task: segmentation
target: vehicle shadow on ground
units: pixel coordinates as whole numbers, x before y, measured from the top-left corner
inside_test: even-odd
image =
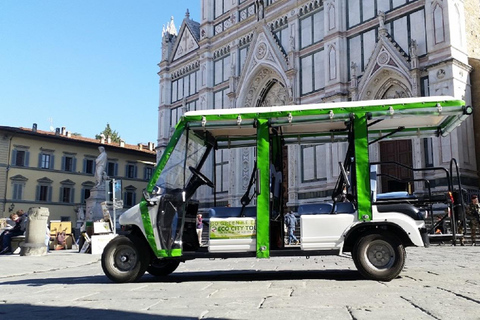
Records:
[[[208,271],[186,272],[176,272],[168,276],[160,277],[155,277],[148,274],[148,273],[139,280],[141,282],[205,282],[228,281],[270,281],[275,280],[279,281],[292,280],[325,280],[350,281],[365,280],[358,271],[354,270],[296,270],[266,271],[244,270],[227,270],[225,271]]]
[[[0,318],[13,320],[20,319],[70,319],[95,320],[101,319],[104,320],[116,320],[120,319],[124,320],[135,319],[149,320],[158,319],[166,319],[170,320],[181,319],[199,319],[196,317],[187,317],[183,316],[179,317],[175,316],[159,315],[157,314],[153,315],[142,313],[123,311],[108,309],[97,309],[74,307],[65,307],[43,306],[24,304],[2,304],[2,307],[0,311]]]
[[[270,281],[274,280],[278,281],[297,280],[323,280],[352,281],[365,280],[357,270],[321,270],[269,271],[241,270],[233,270],[217,271],[180,272],[172,273],[171,275],[162,277],[154,277],[147,273],[137,281],[140,283],[170,283],[193,282],[241,281]],[[15,280],[0,282],[1,285],[18,285],[41,286],[53,284],[89,284],[114,283],[104,275],[96,275],[94,276],[70,277]]]

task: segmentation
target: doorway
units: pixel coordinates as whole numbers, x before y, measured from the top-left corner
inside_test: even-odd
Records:
[[[413,173],[412,171],[397,165],[390,164],[386,165],[381,165],[381,179],[382,193],[398,191],[408,191],[408,181],[413,180]],[[395,141],[388,141],[380,142],[380,162],[396,162],[409,167],[413,167],[412,152],[412,140],[397,140]],[[413,191],[413,184],[410,184],[412,187],[411,191]]]

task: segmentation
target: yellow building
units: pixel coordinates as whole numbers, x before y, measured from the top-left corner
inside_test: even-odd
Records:
[[[7,217],[12,212],[21,209],[26,211],[31,207],[45,207],[49,208],[51,220],[62,220],[76,222],[77,218],[77,211],[79,207],[85,208],[85,202],[95,184],[94,172],[96,158],[99,154],[98,147],[103,146],[107,152],[108,160],[106,170],[108,177],[122,181],[122,192],[124,208],[128,208],[136,204],[141,198],[141,194],[152,174],[155,161],[155,151],[153,143],[134,145],[110,142],[108,138],[100,140],[71,135],[65,128],[57,128],[55,132],[38,131],[35,123],[31,129],[0,126],[0,217]]]

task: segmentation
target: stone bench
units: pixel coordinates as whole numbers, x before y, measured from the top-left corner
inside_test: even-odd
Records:
[[[21,244],[25,241],[25,235],[18,235],[20,236],[15,236],[11,238],[11,249],[13,253],[19,253]]]

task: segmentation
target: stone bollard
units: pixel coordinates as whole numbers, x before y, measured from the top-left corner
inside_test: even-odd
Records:
[[[31,207],[28,212],[28,224],[27,222],[25,241],[21,247],[20,256],[34,256],[45,255],[47,252],[47,248],[45,244],[46,229],[47,221],[49,217],[49,209],[42,207]]]

